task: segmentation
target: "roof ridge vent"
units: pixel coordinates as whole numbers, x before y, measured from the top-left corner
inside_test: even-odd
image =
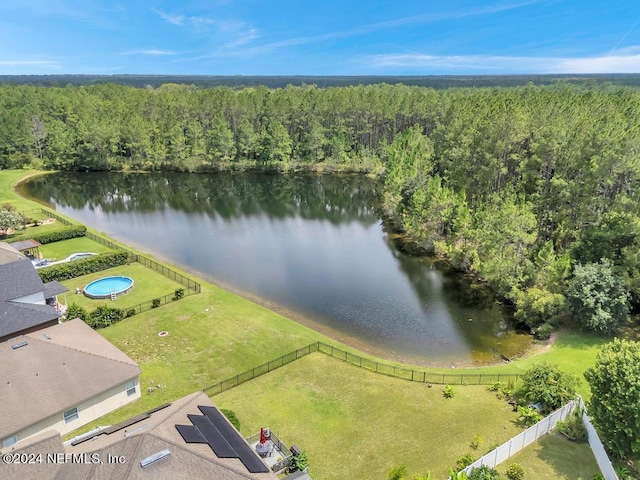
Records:
[[[162,459],[166,457],[171,453],[169,449],[165,449],[152,455],[148,457],[147,457],[140,462],[141,467],[144,468],[153,463]]]
[[[23,341],[12,345],[12,349],[15,350],[28,345],[28,343],[27,341]]]

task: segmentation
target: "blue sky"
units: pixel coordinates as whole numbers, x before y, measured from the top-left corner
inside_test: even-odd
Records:
[[[495,0],[481,1],[459,0],[386,1],[370,0],[279,1],[189,0],[179,1],[103,0],[0,0],[0,74],[191,74],[214,75],[383,75],[496,74],[543,73],[640,73],[640,0]]]

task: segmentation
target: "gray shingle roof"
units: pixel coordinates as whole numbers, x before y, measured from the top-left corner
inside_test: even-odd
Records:
[[[44,291],[43,283],[35,268],[31,262],[27,257],[21,256],[22,258],[9,263],[0,264],[0,301],[11,300],[29,295],[35,293]]]
[[[0,343],[0,379],[0,397],[2,401],[0,412],[0,438],[6,438],[44,418],[60,413],[84,401],[136,377],[142,371],[134,362],[80,320],[75,320],[57,325],[26,335],[22,335]],[[29,345],[13,350],[11,346],[24,341]],[[44,338],[45,332],[52,340]]]
[[[40,325],[59,318],[60,314],[52,307],[47,305],[19,303],[15,302],[0,302],[0,338],[16,333],[35,326]]]
[[[57,281],[50,281],[44,285],[44,295],[45,299],[51,298],[56,295],[64,293],[70,291]]]
[[[43,292],[44,298],[49,298],[68,290],[58,282],[43,283],[34,267],[29,259],[7,244],[0,242],[0,338],[18,333],[24,330],[59,318],[60,314],[52,306],[18,302],[12,301],[35,293]]]
[[[56,446],[51,444],[51,437],[44,436],[15,451],[21,453],[38,453],[46,449],[51,452],[64,452],[76,454],[86,453],[89,457],[93,453],[97,453],[104,464],[75,464],[21,465],[19,471],[13,466],[0,465],[0,478],[4,478],[5,470],[7,478],[18,478],[22,480],[95,480],[144,480],[148,479],[203,480],[277,480],[275,473],[249,474],[238,459],[219,459],[206,444],[185,444],[174,425],[188,423],[187,414],[199,413],[197,405],[213,405],[208,397],[201,392],[180,399],[167,408],[154,413],[151,417],[130,428],[125,437],[126,431],[115,432],[110,435],[102,435],[73,447],[67,447],[65,451],[60,443]],[[144,468],[140,464],[141,460],[165,449],[171,451],[168,456]],[[124,464],[107,464],[108,455],[125,457]],[[140,433],[135,434],[136,428],[141,428]],[[11,476],[16,473],[20,473],[19,477]]]

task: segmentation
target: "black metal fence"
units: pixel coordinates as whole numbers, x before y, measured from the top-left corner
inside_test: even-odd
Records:
[[[450,373],[431,373],[419,370],[410,369],[382,362],[374,361],[346,351],[338,347],[326,344],[322,342],[318,342],[318,351],[356,366],[378,373],[393,377],[421,383],[442,384],[458,384],[481,385],[489,385],[493,383],[504,381],[514,381],[519,378],[519,374],[464,373],[448,374]]]
[[[277,369],[307,355],[318,350],[318,344],[314,343],[302,348],[284,355],[276,359],[253,368],[235,376],[203,389],[208,396],[213,396],[228,390],[267,373]]]
[[[125,317],[129,317],[161,306],[170,303],[180,300],[180,299],[184,297],[179,296],[175,296],[175,291],[173,294],[169,294],[147,301],[138,304],[130,307],[125,307],[121,309],[125,312]],[[184,296],[186,296],[196,293],[194,292],[185,291]]]
[[[142,255],[137,254],[133,254],[133,258],[138,262],[170,279],[175,281],[186,287],[189,292],[194,293],[201,293],[201,284],[161,264]]]
[[[202,390],[210,396],[216,395],[290,363],[313,352],[319,352],[373,372],[382,374],[396,378],[422,383],[435,384],[490,385],[497,382],[510,381],[516,381],[520,374],[466,373],[451,374],[447,373],[432,373],[419,370],[410,369],[372,360],[353,354],[342,349],[322,342],[317,342],[282,356],[276,359],[251,369],[206,388]]]
[[[55,218],[58,222],[63,224],[69,226],[73,225],[73,223],[66,219],[44,208],[41,208],[40,211],[44,214],[50,218]]]
[[[93,241],[94,241],[114,250],[125,250],[123,247],[102,237],[101,237],[90,232],[86,232],[85,236]]]

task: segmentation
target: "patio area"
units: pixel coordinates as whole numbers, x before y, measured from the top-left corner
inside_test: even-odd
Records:
[[[290,450],[273,432],[269,431],[264,442],[261,445],[261,432],[257,432],[246,439],[252,449],[257,452],[262,459],[271,470],[277,473],[285,469],[288,465],[291,457],[293,456]]]

